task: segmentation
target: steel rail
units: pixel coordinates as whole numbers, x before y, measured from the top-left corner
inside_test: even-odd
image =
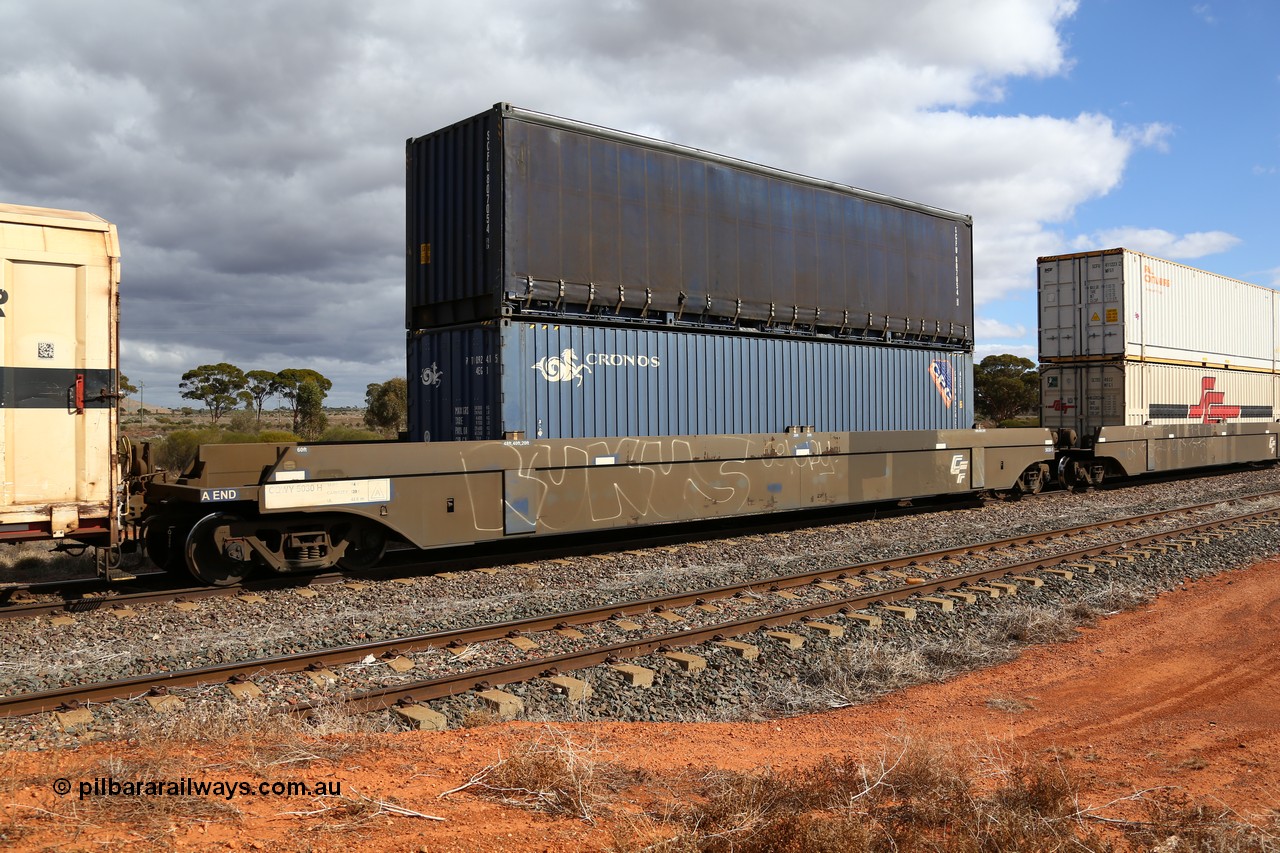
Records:
[[[466,628],[198,668],[140,675],[98,684],[58,688],[37,693],[0,697],[0,716],[17,716],[51,710],[72,704],[135,698],[161,688],[223,683],[263,673],[300,672],[312,667],[339,665],[374,657],[490,641],[524,634],[683,607],[729,597],[765,586],[780,590],[897,567],[920,566],[922,554],[914,556],[777,577],[623,603]],[[790,623],[810,615],[826,615],[876,602],[885,603],[1017,573],[1042,569],[1259,518],[1280,516],[1280,510],[1266,509],[1014,564],[1009,564],[782,611],[734,623],[717,624],[713,633],[748,632],[747,622],[774,625]],[[364,705],[395,693],[384,705],[413,694],[439,696],[458,692],[460,684],[505,679],[505,684],[518,679],[513,672],[569,665],[572,654],[448,677],[444,679],[350,697],[351,702]],[[683,635],[678,632],[647,640],[634,640],[605,648],[600,654],[622,658],[644,655],[660,645],[695,644],[706,639],[677,639]],[[936,552],[936,562],[959,553],[978,553],[992,550],[968,546]],[[1072,527],[1061,536],[1097,527]],[[583,652],[577,657],[590,662],[596,652]],[[1113,520],[1102,523],[1104,529],[1121,523]]]
[[[413,704],[492,686],[513,683],[617,660],[640,657],[668,647],[686,647],[835,614],[864,610],[874,604],[887,604],[930,593],[954,591],[980,582],[1044,569],[1117,552],[1116,545],[1092,546],[1067,553],[874,592],[815,603],[722,623],[575,652],[435,678],[411,684],[366,690],[345,698],[353,712],[375,711],[396,704]],[[1134,538],[1123,543],[1122,549],[1134,548],[1260,518],[1280,518],[1280,510],[1269,510]],[[280,709],[289,712],[305,712],[315,709],[312,702]]]
[[[378,580],[431,569],[444,565],[456,566],[456,561],[436,559],[418,564],[378,568],[359,573],[328,572],[319,574],[276,575],[251,579],[238,584],[222,587],[201,586],[160,589],[49,602],[41,601],[33,602],[19,601],[7,604],[0,600],[0,620],[53,614],[89,612],[110,607],[227,597],[246,592],[283,590],[364,580]],[[1047,531],[970,544],[940,551],[918,553],[875,562],[887,568],[896,568],[924,561],[934,561],[968,552],[993,550],[1055,539],[1083,532],[1132,525],[1167,516],[1188,513],[1221,505],[1225,502],[1245,502],[1280,495],[1279,489],[1235,497],[1054,531]],[[759,584],[785,583],[791,575],[761,580]],[[837,571],[862,570],[872,562],[843,567]],[[546,553],[561,555],[563,550],[550,549]],[[528,551],[521,554],[523,561],[529,561]],[[149,574],[163,577],[164,571]]]

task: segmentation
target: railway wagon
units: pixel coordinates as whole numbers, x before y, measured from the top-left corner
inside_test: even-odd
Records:
[[[1280,305],[1275,291],[1121,248],[1038,258],[1041,378],[1041,424],[1056,431],[1059,445],[1058,476],[1066,485],[1097,485],[1103,478],[1231,464],[1273,462],[1277,459],[1275,416],[1280,379],[1275,356]]]
[[[121,531],[122,482],[117,464],[117,346],[119,266],[120,251],[115,225],[88,213],[0,203],[0,406],[0,542],[67,538],[99,546],[115,546]]]
[[[406,328],[413,330],[476,323],[512,316],[551,317],[585,322],[768,328],[864,340],[925,342],[935,348],[973,348],[972,221],[969,216],[662,141],[499,103],[472,118],[407,142],[407,255]]]
[[[972,422],[972,356],[968,352],[928,347],[859,343],[815,337],[776,336],[742,331],[727,333],[688,329],[505,319],[482,324],[413,331],[408,339],[409,433],[414,440],[465,440],[763,433],[795,427],[821,432],[967,428]]]
[[[973,335],[971,220],[966,216],[650,139],[499,104],[483,114],[407,143],[407,232],[406,301],[412,440],[394,443],[206,446],[182,478],[147,486],[144,537],[155,562],[185,567],[208,584],[232,583],[255,569],[289,571],[368,565],[394,540],[421,548],[980,491],[1037,490],[1053,467],[1052,437],[1043,429],[996,433],[947,427],[968,426]],[[737,407],[722,396],[728,384],[742,391]],[[750,390],[755,378],[777,387]]]
[[[357,569],[377,561],[390,540],[423,549],[515,538],[535,537],[971,492],[1024,490],[1046,477],[1055,457],[1051,432],[1039,429],[971,430],[592,438],[572,440],[318,444],[205,445],[186,475],[170,483],[152,482],[147,488],[146,540],[152,559],[163,567],[187,567],[201,582],[230,585],[253,571],[309,571],[334,566]]]

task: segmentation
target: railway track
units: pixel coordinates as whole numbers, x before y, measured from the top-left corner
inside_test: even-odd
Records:
[[[234,585],[219,587],[182,583],[182,576],[161,572],[139,574],[137,584],[145,585],[143,589],[108,585],[97,578],[0,589],[0,620],[45,616],[60,613],[83,613],[108,608],[126,608],[139,605],[223,598],[244,594],[322,586],[356,580],[383,581],[401,577],[420,576],[443,570],[492,566],[517,557],[522,561],[597,553],[603,551],[697,542],[715,536],[788,530],[813,524],[815,519],[807,517],[773,524],[713,531],[680,532],[637,540],[610,539],[560,548],[551,547],[512,552],[505,548],[496,553],[474,553],[461,549],[449,549],[424,561],[418,551],[390,552],[384,565],[359,573],[335,572],[257,577]],[[1008,538],[952,549],[954,553],[975,549],[989,550],[1053,539],[1091,530],[1135,524],[1172,514],[1195,512],[1223,502],[1213,501],[1064,530]],[[1229,498],[1233,501],[1259,500],[1278,495],[1280,491],[1270,490]],[[896,515],[911,508],[894,507]],[[908,561],[919,559],[919,555],[901,558]],[[887,517],[882,510],[877,517]]]
[[[1157,513],[880,561],[753,580],[745,583],[494,624],[181,671],[146,674],[114,681],[0,698],[0,714],[12,716],[62,709],[86,713],[88,704],[148,696],[156,706],[175,701],[168,691],[185,686],[226,684],[235,693],[254,693],[253,680],[269,673],[311,673],[314,679],[337,680],[333,668],[356,662],[383,661],[393,669],[413,668],[407,655],[432,650],[443,651],[448,670],[424,679],[350,692],[338,700],[356,712],[395,705],[405,714],[423,714],[422,703],[445,696],[543,677],[563,679],[566,672],[602,664],[620,665],[623,661],[659,652],[674,656],[681,666],[697,667],[698,656],[675,651],[710,642],[724,643],[762,629],[787,627],[836,634],[856,625],[873,626],[882,618],[914,616],[913,605],[951,610],[956,604],[1040,586],[1049,577],[1068,581],[1075,572],[1087,572],[1172,549],[1189,549],[1248,527],[1280,523],[1280,510],[1265,509],[1034,558],[997,559],[1003,551],[1104,528],[1136,524],[1168,513]],[[473,669],[465,667],[468,648],[502,640],[521,652],[515,662]],[[962,564],[974,560],[991,564],[972,571]],[[559,644],[567,650],[547,655],[542,647]],[[312,710],[308,702],[290,706],[295,713]],[[802,635],[784,632],[783,641],[803,641]],[[1203,504],[1181,510],[1187,514],[1213,505]],[[845,624],[835,625],[816,621],[834,617]],[[751,643],[736,648],[746,655]]]
[[[967,497],[935,499],[912,506],[874,505],[854,511],[821,509],[787,514],[782,520],[760,523],[760,519],[677,523],[661,535],[627,536],[614,531],[573,537],[573,542],[550,542],[531,549],[528,543],[492,543],[436,549],[427,557],[417,549],[390,550],[380,565],[360,572],[340,571],[259,576],[228,586],[192,585],[186,572],[139,571],[133,581],[111,583],[92,576],[44,583],[0,583],[0,620],[44,616],[59,613],[81,613],[115,607],[231,597],[249,592],[268,592],[354,581],[379,581],[426,575],[439,571],[491,567],[513,562],[626,551],[641,548],[686,544],[754,533],[794,530],[817,524],[888,518],[977,504]]]

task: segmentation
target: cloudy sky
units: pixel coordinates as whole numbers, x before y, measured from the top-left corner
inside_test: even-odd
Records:
[[[1034,261],[1038,255],[1122,245],[1261,284],[1280,285],[1276,214],[1280,191],[1280,5],[1273,0],[979,0],[797,0],[546,0],[403,2],[316,0],[205,3],[0,0],[0,201],[91,211],[118,224],[123,246],[122,368],[154,404],[179,404],[178,376],[198,364],[226,360],[245,368],[312,367],[335,380],[330,404],[359,404],[367,383],[403,374],[404,142],[502,102],[653,136],[974,215],[979,357],[998,351],[1035,356]]]

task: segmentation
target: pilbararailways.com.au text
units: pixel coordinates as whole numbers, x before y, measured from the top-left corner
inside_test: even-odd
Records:
[[[336,780],[255,782],[222,780],[199,780],[187,777],[178,780],[134,779],[121,781],[111,777],[97,777],[91,780],[81,780],[74,787],[69,779],[57,778],[52,785],[54,792],[63,797],[76,790],[80,799],[95,797],[216,797],[229,800],[239,797],[270,797],[341,796],[341,782]]]

